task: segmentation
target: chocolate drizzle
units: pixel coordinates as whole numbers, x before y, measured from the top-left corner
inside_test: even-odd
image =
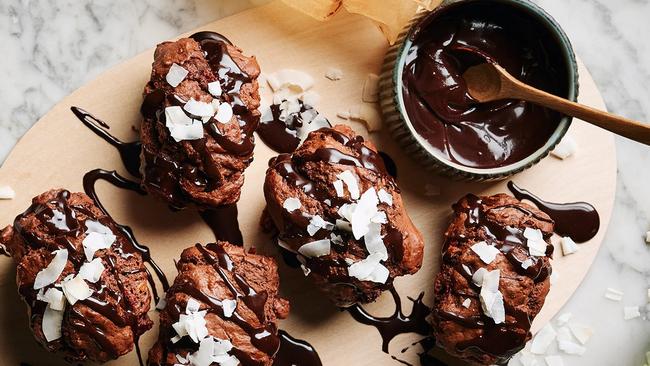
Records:
[[[355,320],[361,323],[375,327],[379,332],[382,338],[382,351],[388,353],[389,342],[397,335],[407,333],[415,333],[428,336],[431,332],[431,327],[426,318],[431,313],[431,309],[422,301],[424,294],[423,292],[415,299],[409,298],[413,303],[411,314],[405,315],[402,309],[401,299],[395,288],[391,287],[390,292],[395,303],[395,312],[390,317],[375,317],[365,311],[360,305],[356,304],[346,309]]]
[[[322,366],[322,363],[315,349],[310,344],[303,340],[296,339],[283,330],[279,330],[278,334],[280,338],[280,346],[273,363],[273,366]]]
[[[525,199],[532,202],[542,211],[549,215],[555,222],[554,231],[560,235],[570,237],[576,242],[580,243],[588,241],[596,235],[599,229],[600,223],[599,215],[594,206],[586,202],[560,203],[556,203],[545,201],[527,190],[519,187],[510,180],[507,185],[509,189],[517,199],[521,200]]]
[[[121,141],[109,133],[110,126],[105,122],[101,120],[84,110],[78,107],[71,107],[71,110],[74,114],[83,124],[100,137],[117,149],[125,167],[129,173],[135,177],[140,178],[140,162],[141,144],[139,141],[129,142],[125,142]]]
[[[232,244],[243,246],[243,238],[239,227],[238,218],[238,210],[236,204],[233,204],[217,208],[205,210],[200,210],[200,215],[205,223],[211,228],[217,240],[230,242]]]
[[[84,190],[89,197],[91,197],[96,204],[105,215],[110,216],[98,197],[95,187],[97,180],[104,180],[119,188],[130,190],[144,196],[146,193],[138,183],[129,180],[122,177],[114,171],[108,171],[101,169],[95,169],[85,174],[83,178],[83,184]],[[126,237],[133,249],[140,253],[144,261],[150,265],[160,282],[165,292],[169,287],[169,283],[164,273],[151,257],[149,248],[139,243],[136,239],[131,228],[128,226],[116,224],[117,229]],[[155,283],[148,269],[147,274],[154,296],[155,302],[159,302],[159,298]]]

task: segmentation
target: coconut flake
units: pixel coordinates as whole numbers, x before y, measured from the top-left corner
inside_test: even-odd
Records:
[[[525,350],[521,350],[521,355],[519,359],[520,363],[524,366],[540,366],[540,364],[533,354]]]
[[[470,276],[472,276],[472,273],[470,269],[467,265],[463,264],[461,264],[462,267],[465,272]]]
[[[623,310],[624,310],[624,320],[628,320],[640,317],[641,315],[638,306],[625,306]]]
[[[334,244],[339,245],[343,245],[344,243],[342,236],[338,235],[333,232],[330,235],[330,241]]]
[[[573,341],[558,341],[558,348],[565,353],[575,355],[582,355],[586,352],[586,348]]]
[[[578,249],[578,247],[576,243],[569,237],[562,237],[561,239],[560,237],[560,242],[563,254],[566,256],[575,253]]]
[[[546,254],[547,243],[544,241],[542,232],[538,229],[533,229],[526,227],[523,234],[527,240],[527,244],[529,251],[532,256],[545,256]]]
[[[178,336],[172,338],[172,342],[175,343],[185,336],[189,336],[195,344],[197,343],[208,335],[208,332],[205,319],[206,311],[199,311],[200,303],[196,300],[190,297],[186,305],[185,314],[180,314],[178,321],[172,325]]]
[[[307,243],[301,246],[298,250],[299,253],[309,258],[314,257],[318,257],[328,255],[330,254],[331,247],[331,243],[329,239],[321,239],[323,240],[318,240]]]
[[[366,258],[356,262],[351,263],[348,268],[348,272],[349,276],[354,277],[362,281],[369,281],[379,283],[385,283],[389,275],[388,269],[380,263],[383,257],[382,253],[373,253]]]
[[[15,198],[16,194],[14,190],[10,186],[6,185],[2,185],[1,187],[0,185],[0,200],[10,200]]]
[[[331,223],[326,221],[321,217],[319,215],[316,215],[312,216],[309,223],[307,227],[307,231],[310,236],[312,236],[316,234],[320,229],[331,230],[334,228],[334,224]]]
[[[165,124],[174,140],[178,142],[185,140],[195,140],[203,138],[203,126],[201,121],[191,119],[182,109],[180,106],[171,106],[165,108]]]
[[[366,128],[370,132],[372,132],[380,130],[382,126],[382,120],[381,115],[377,109],[374,105],[366,104],[361,104],[350,107],[350,115],[349,119],[352,120],[363,122]]]
[[[344,192],[343,181],[341,180],[337,180],[333,182],[333,185],[337,195],[337,197],[343,197],[345,193]]]
[[[56,288],[50,288],[45,292],[41,288],[37,294],[37,299],[44,302],[48,303],[48,305],[52,310],[63,311],[65,307],[66,300],[62,291]]]
[[[228,103],[221,103],[216,111],[216,115],[214,117],[217,121],[224,124],[230,122],[234,114],[233,111],[232,106]]]
[[[343,72],[341,69],[333,67],[329,67],[326,71],[325,73],[325,77],[330,80],[335,81],[339,80],[343,78]]]
[[[304,275],[307,276],[311,273],[311,269],[307,266],[307,262],[304,256],[300,255],[297,255],[297,258],[300,263],[300,266],[303,271]]]
[[[340,230],[351,232],[352,232],[352,228],[351,224],[347,221],[339,219],[336,219],[335,224],[336,228]]]
[[[37,273],[34,284],[33,288],[37,290],[47,286],[55,282],[59,277],[63,271],[67,263],[68,255],[68,249],[60,249],[53,252],[54,256],[49,264],[43,269]]]
[[[623,297],[624,293],[618,290],[611,288],[607,287],[606,291],[604,296],[608,299],[612,300],[613,301],[621,301]]]
[[[475,252],[480,258],[484,263],[489,264],[496,258],[497,254],[499,254],[499,250],[495,247],[491,245],[488,245],[486,241],[481,241],[471,246],[471,250]]]
[[[562,360],[561,356],[557,355],[550,355],[545,357],[545,361],[547,365],[548,366],[564,366],[563,360]]]
[[[101,259],[99,258],[95,258],[90,262],[83,263],[79,271],[79,276],[85,280],[92,283],[96,283],[100,278],[105,268]]]
[[[202,102],[203,101],[198,101],[192,98],[184,105],[183,109],[192,115],[200,117],[210,117],[214,115],[215,111],[212,103]]]
[[[570,135],[566,135],[557,145],[551,152],[552,155],[562,160],[567,158],[574,154],[577,150],[578,146],[574,138]]]
[[[365,247],[370,254],[378,253],[382,255],[382,260],[388,260],[388,253],[381,234],[381,224],[377,223],[372,223],[369,225],[369,229],[364,238]]]
[[[558,326],[562,326],[567,324],[570,320],[572,317],[572,313],[568,312],[567,312],[557,317],[557,318],[556,322]]]
[[[483,274],[482,283],[480,294],[480,299],[483,311],[486,315],[493,319],[495,324],[499,324],[505,322],[505,311],[502,293],[497,289],[499,288],[500,270],[495,270],[493,271],[487,271]]]
[[[350,114],[349,111],[340,111],[336,113],[336,116],[342,119],[347,120],[350,118]]]
[[[302,71],[291,69],[283,69],[267,75],[267,82],[273,91],[279,91],[282,89],[286,89],[294,93],[299,94],[309,90],[314,84],[314,79],[308,74]]]
[[[53,225],[58,229],[60,230],[69,231],[69,226],[68,228],[67,222],[66,215],[58,210],[54,209],[53,211],[52,209],[52,217],[48,220],[47,221]]]
[[[85,225],[87,229],[85,233],[86,235],[82,243],[86,257],[89,262],[93,260],[96,251],[110,248],[117,238],[113,233],[110,228],[97,221],[86,220]]]
[[[375,189],[372,187],[364,192],[357,203],[349,206],[348,219],[352,226],[352,231],[354,236],[357,240],[366,235],[369,229],[369,226],[378,211],[377,206],[379,202]]]
[[[529,258],[521,262],[521,266],[523,269],[527,269],[533,265],[533,260]]]
[[[45,309],[42,320],[42,331],[45,338],[48,343],[55,340],[61,338],[62,334],[61,327],[63,319],[64,312],[60,310],[54,310],[48,305]]]
[[[74,276],[70,275],[63,280],[62,285],[62,289],[68,302],[73,305],[78,301],[87,299],[91,296],[93,292],[84,279],[79,275]]]
[[[156,309],[159,310],[164,310],[167,305],[167,301],[165,297],[161,297],[157,304],[156,305]]]
[[[304,92],[301,97],[300,97],[304,104],[308,106],[315,106],[319,103],[320,99],[320,95],[315,91],[314,90],[311,90]]]
[[[472,276],[472,280],[475,285],[481,287],[483,282],[483,278],[484,276],[488,271],[487,269],[483,268],[479,268]]]
[[[224,299],[226,300],[222,300],[222,307],[224,315],[224,316],[228,318],[231,317],[236,309],[237,305],[237,301],[233,299]]]
[[[462,306],[466,308],[469,308],[471,304],[471,300],[472,299],[468,298],[466,299],[462,302]]]
[[[576,323],[569,323],[568,326],[571,332],[575,337],[581,344],[585,345],[593,334],[594,333],[593,329],[584,325]]]
[[[551,343],[555,340],[557,333],[550,323],[547,323],[537,334],[533,339],[531,343],[530,351],[534,354],[545,354],[547,350]]]
[[[166,76],[166,80],[172,87],[176,87],[186,78],[189,73],[186,69],[179,65],[175,63],[173,63],[168,72]]]
[[[558,342],[574,342],[574,339],[569,328],[567,326],[563,326],[558,329],[557,328],[557,333],[556,338]]]
[[[222,93],[222,89],[219,81],[216,81],[208,83],[208,90],[211,95],[216,98],[220,97]]]
[[[356,200],[360,198],[360,191],[358,181],[355,175],[349,170],[346,170],[337,175],[337,178],[344,182],[347,187],[350,194],[351,198]]]
[[[379,76],[373,73],[369,73],[366,78],[364,82],[362,94],[362,101],[372,103],[379,101]]]
[[[382,188],[377,192],[377,196],[378,196],[380,202],[386,203],[387,205],[392,207],[393,203],[393,199],[391,194],[386,191],[386,190]]]
[[[283,204],[283,208],[289,212],[292,212],[301,208],[301,202],[298,198],[290,197],[285,200]]]

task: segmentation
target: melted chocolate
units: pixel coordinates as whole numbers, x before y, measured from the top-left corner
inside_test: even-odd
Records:
[[[212,138],[226,153],[247,159],[246,164],[251,162],[254,146],[254,132],[259,122],[259,116],[248,108],[240,97],[240,88],[253,80],[237,65],[228,52],[229,41],[220,34],[213,32],[199,32],[190,37],[198,42],[215,77],[221,83],[222,93],[218,99],[231,105],[240,129],[239,141],[233,141],[226,135],[223,127],[213,118],[203,124],[206,131]],[[184,207],[192,200],[177,186],[181,177],[187,179],[206,192],[210,192],[218,187],[225,178],[221,174],[212,164],[204,162],[204,171],[198,168],[195,161],[177,161],[166,154],[156,153],[145,145],[143,149],[144,165],[144,178],[143,183],[170,201],[174,207],[179,209]],[[144,118],[165,125],[164,109],[171,105],[183,105],[184,101],[172,94],[168,95],[161,89],[154,89],[144,97],[141,112]],[[203,156],[209,156],[208,139],[203,138],[190,142],[193,148]]]
[[[391,175],[393,178],[397,178],[398,174],[397,164],[395,162],[388,154],[380,150],[379,154],[383,161],[387,171],[389,175]]]
[[[273,150],[280,153],[292,153],[299,145],[302,139],[306,134],[304,129],[311,123],[319,123],[315,128],[326,127],[332,127],[326,119],[314,120],[318,113],[313,107],[306,105],[300,100],[298,100],[299,110],[295,112],[286,114],[282,112],[280,104],[272,104],[267,112],[263,114],[258,127],[257,132],[261,139]]]
[[[243,239],[238,222],[238,211],[236,203],[222,207],[212,209],[202,210],[199,212],[203,220],[212,230],[217,240],[226,241],[236,245],[243,246]]]
[[[599,229],[600,223],[599,215],[594,206],[586,202],[560,203],[556,203],[545,201],[527,190],[519,187],[511,181],[507,183],[509,189],[517,199],[522,200],[526,199],[532,202],[542,211],[549,215],[555,222],[554,231],[560,235],[571,237],[574,241],[580,243],[588,241],[596,235]]]
[[[322,363],[315,349],[310,344],[303,340],[296,339],[283,330],[279,330],[278,334],[280,338],[280,347],[274,359],[273,366],[322,366]]]
[[[5,245],[0,243],[0,255],[8,257],[12,257],[11,256],[7,249]]]
[[[518,79],[528,84],[556,95],[566,96],[568,73],[561,50],[554,36],[536,19],[516,7],[496,1],[481,2],[464,2],[439,8],[422,21],[411,37],[413,42],[407,53],[402,80],[402,90],[406,111],[414,128],[421,137],[425,139],[440,158],[468,167],[491,168],[512,164],[530,155],[545,144],[560,122],[563,115],[531,103],[517,100],[506,100],[480,104],[470,97],[462,75],[467,68],[486,61],[497,63]]]
[[[119,188],[130,190],[144,196],[146,193],[138,183],[129,180],[122,177],[114,171],[108,171],[101,169],[95,169],[85,174],[83,178],[83,185],[85,193],[92,198],[95,203],[105,215],[110,216],[98,197],[95,187],[97,180],[104,180]],[[164,273],[151,257],[149,248],[139,243],[136,239],[130,226],[115,224],[118,229],[128,240],[133,250],[139,252],[145,262],[149,264],[158,278],[165,292],[169,287],[169,283]],[[155,284],[148,268],[147,273],[156,304],[159,300],[159,298]]]
[[[397,335],[407,333],[415,333],[423,335],[427,335],[431,333],[431,327],[429,323],[426,319],[431,313],[431,309],[424,304],[422,300],[424,293],[420,294],[417,299],[413,299],[409,298],[413,303],[411,314],[407,315],[403,314],[401,300],[395,288],[391,286],[390,291],[396,306],[395,311],[390,317],[375,317],[365,311],[360,305],[356,304],[351,307],[347,308],[347,310],[355,320],[361,323],[375,327],[379,332],[382,338],[382,351],[388,353],[389,342]]]
[[[140,162],[141,144],[139,141],[129,142],[123,142],[118,139],[109,133],[110,126],[105,122],[99,119],[81,108],[75,107],[71,107],[71,110],[80,121],[93,132],[117,149],[125,167],[130,174],[136,177],[140,178]]]

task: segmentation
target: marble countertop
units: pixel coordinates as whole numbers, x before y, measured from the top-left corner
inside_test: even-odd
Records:
[[[33,0],[4,0],[0,5],[0,39],[5,57],[0,63],[0,74],[4,87],[0,89],[0,162],[2,162],[19,138],[58,101],[108,68],[160,42],[213,20],[268,1],[264,0],[154,0],[97,2],[92,0],[37,1]],[[645,352],[650,349],[650,306],[647,298],[650,285],[650,245],[644,243],[644,236],[650,227],[650,152],[648,148],[621,138],[617,138],[618,176],[616,199],[612,220],[604,243],[586,279],[562,311],[572,312],[575,320],[592,327],[595,331],[583,356],[563,356],[566,365],[642,365],[645,361]],[[646,18],[650,12],[650,2],[641,0],[538,0],[563,26],[572,40],[576,51],[590,70],[604,97],[610,111],[643,121],[650,121],[650,25]],[[643,317],[627,321],[623,319],[623,306],[640,306]],[[616,288],[626,294],[620,303],[603,298],[606,287]]]

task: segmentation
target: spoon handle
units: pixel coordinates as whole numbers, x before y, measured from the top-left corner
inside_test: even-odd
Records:
[[[599,110],[564,99],[543,91],[531,87],[525,84],[521,83],[516,88],[512,88],[506,93],[515,99],[522,99],[560,112],[580,119],[607,130],[614,133],[650,146],[650,126],[639,122]]]

